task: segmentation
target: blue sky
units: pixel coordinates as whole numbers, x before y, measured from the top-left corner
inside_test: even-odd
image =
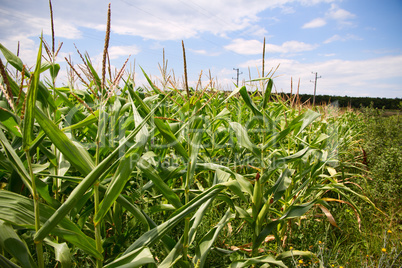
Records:
[[[251,0],[217,0],[213,1],[179,0],[118,0],[114,1],[92,0],[53,0],[56,42],[64,42],[57,60],[63,67],[58,79],[59,84],[67,83],[67,75],[64,57],[71,56],[75,64],[81,63],[73,44],[82,52],[87,51],[95,65],[100,69],[106,24],[107,5],[111,1],[112,13],[112,31],[109,51],[112,67],[119,69],[130,54],[128,71],[135,66],[137,87],[147,83],[137,67],[141,66],[156,82],[161,77],[157,63],[162,64],[163,48],[168,62],[168,69],[173,70],[178,82],[182,81],[183,69],[181,39],[185,44],[190,87],[195,85],[202,70],[202,86],[207,86],[209,70],[214,78],[215,84],[223,89],[232,89],[236,73],[232,68],[239,68],[242,73],[240,80],[256,79],[261,71],[262,43],[266,37],[266,72],[280,65],[274,76],[275,89],[279,92],[289,92],[292,77],[294,93],[300,78],[300,93],[313,93],[314,84],[309,82],[315,78],[312,72],[318,72],[317,94],[402,98],[402,1],[398,0]],[[0,0],[0,42],[15,53],[20,40],[20,55],[24,62],[30,66],[34,64],[42,29],[45,39],[51,44],[49,6],[46,0]]]

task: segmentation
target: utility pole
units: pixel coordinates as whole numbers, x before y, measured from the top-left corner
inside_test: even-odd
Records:
[[[313,103],[313,108],[315,105],[315,101],[316,91],[317,79],[322,77],[320,76],[321,77],[316,76],[319,74],[316,72],[314,73],[313,71],[312,74],[315,74],[315,79],[316,80],[312,81],[311,80],[309,81],[314,83],[314,88]]]
[[[239,84],[239,75],[244,73],[240,72],[242,73],[239,73],[239,68],[233,68],[233,70],[237,71],[237,77],[236,79],[237,81],[236,85],[238,88]],[[234,79],[236,78],[231,78]]]

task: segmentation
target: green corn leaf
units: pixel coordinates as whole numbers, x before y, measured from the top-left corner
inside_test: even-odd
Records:
[[[301,157],[305,155],[310,148],[308,147],[305,148],[299,151],[294,154],[284,157],[280,158],[274,161],[278,164],[276,165],[279,166],[279,164],[287,164],[291,162],[301,158]]]
[[[39,147],[41,151],[48,159],[52,165],[56,167],[57,165],[58,167],[57,163],[57,160],[55,155],[50,151],[41,143],[40,142]]]
[[[267,86],[264,92],[263,107],[264,110],[266,108],[270,98],[273,85],[273,80],[270,78],[269,77]]]
[[[2,249],[4,249],[18,261],[23,268],[28,267],[26,268],[36,267],[32,257],[27,247],[24,243],[15,232],[11,225],[7,223],[0,219],[0,245]]]
[[[206,190],[188,203],[184,206],[179,209],[175,215],[160,225],[150,230],[144,234],[133,243],[125,252],[121,257],[113,262],[123,259],[128,258],[126,255],[132,251],[144,246],[149,246],[153,244],[158,241],[162,237],[170,230],[180,222],[189,214],[198,208],[204,203],[211,199],[214,199],[229,183],[212,186],[207,190]]]
[[[285,213],[280,219],[289,219],[293,218],[300,217],[303,215],[312,208],[315,203],[315,201],[313,201],[311,202],[306,203],[299,205],[292,205]]]
[[[265,226],[261,232],[259,233],[257,238],[253,244],[253,249],[257,249],[265,239],[268,235],[270,235],[272,231],[276,228],[277,228],[278,224],[282,222],[282,220],[275,220],[277,221],[273,221],[265,225]]]
[[[104,198],[100,204],[99,211],[95,216],[94,223],[97,224],[99,223],[116,200],[120,194],[129,178],[133,169],[134,169],[136,165],[136,161],[139,155],[141,155],[145,144],[141,145],[135,144],[133,150],[121,158],[120,163],[113,177],[111,182],[108,187],[104,196]]]
[[[22,134],[18,122],[17,124],[17,120],[14,114],[6,110],[2,109],[0,109],[0,121],[3,126],[10,132],[14,134],[14,135],[18,137],[22,137]]]
[[[263,118],[261,117],[263,116],[262,114],[254,103],[249,95],[245,86],[243,86],[239,91],[243,99],[246,104],[252,111],[255,116]]]
[[[32,194],[33,192],[31,179],[27,170],[22,161],[13,148],[6,138],[3,132],[0,129],[0,142],[5,150],[8,160],[12,167],[18,174],[24,183],[24,184],[29,190]],[[36,179],[37,188],[38,192],[43,199],[50,204],[54,206],[59,205],[50,195],[48,190],[48,186],[44,182],[39,179]]]
[[[291,125],[296,123],[297,121],[298,126],[295,128],[296,136],[298,135],[308,126],[320,116],[320,114],[311,110],[308,110],[308,111],[294,119],[290,124]]]
[[[50,62],[44,61],[46,62],[41,63],[40,69],[40,73],[42,73],[51,68],[52,64]]]
[[[189,223],[190,227],[188,233],[188,243],[191,244],[194,242],[196,235],[198,227],[202,222],[202,220],[212,202],[213,202],[213,198],[211,198],[200,205],[200,206],[194,214]],[[174,267],[176,263],[180,266],[182,264],[178,261],[182,256],[183,245],[183,241],[184,235],[177,243],[164,260],[160,265],[160,268]],[[214,183],[222,182],[222,184],[226,184],[228,188],[232,189],[235,187],[239,188],[238,184],[234,182],[228,183],[229,177],[230,179],[230,174],[219,170],[218,169],[215,175]],[[208,254],[207,250],[205,243],[201,252],[200,250],[201,256],[205,256]],[[225,214],[225,221],[230,219],[236,215],[233,214],[229,215]],[[177,210],[171,217],[178,214]],[[214,234],[218,235],[219,231],[216,233],[216,228]],[[224,223],[222,226],[220,224],[218,228],[223,227]],[[212,241],[207,239],[206,239],[203,241]],[[227,215],[230,218],[226,218]]]
[[[70,250],[66,242],[60,243],[53,242],[49,239],[47,238],[43,241],[45,241],[45,243],[53,247],[54,249],[55,255],[55,259],[60,262],[62,268],[67,268],[72,267],[72,256],[70,252]]]
[[[255,264],[265,264],[272,265],[270,264],[280,267],[287,268],[287,266],[281,261],[270,255],[265,255],[263,256],[241,260],[238,260],[231,263],[229,267],[232,268],[238,268],[249,267]]]
[[[49,69],[50,74],[53,80],[55,80],[56,79],[60,69],[60,65],[58,64],[53,63],[53,65],[52,63]]]
[[[4,190],[0,190],[0,219],[14,225],[30,229],[35,230],[35,220],[33,200],[23,196]],[[51,231],[51,234],[59,237],[75,245],[86,252],[97,258],[102,259],[102,255],[96,250],[95,243],[93,239],[86,236],[75,223],[72,222],[65,217],[63,217],[60,221],[59,225]],[[56,213],[54,209],[44,204],[40,203],[41,220],[41,224]]]
[[[213,200],[212,198],[202,204],[196,212],[191,219],[189,223],[190,228],[188,232],[188,239],[190,245],[194,242],[196,235],[198,226],[202,223],[202,220],[208,209]],[[176,244],[174,248],[170,251],[168,255],[158,267],[161,268],[169,268],[175,266],[175,265],[183,255],[183,235],[180,240]],[[180,263],[177,264],[180,265]]]
[[[69,130],[77,129],[79,128],[86,127],[93,124],[97,122],[98,120],[97,116],[99,116],[99,110],[94,111],[94,114],[89,115],[84,119],[77,123],[73,125],[72,125],[62,128],[62,131]]]
[[[210,251],[220,232],[226,225],[229,221],[235,218],[235,214],[230,211],[230,209],[228,209],[224,216],[221,219],[218,224],[207,233],[200,241],[196,249],[196,254],[192,261],[194,265],[196,265],[201,268],[204,267],[207,256]]]
[[[25,111],[23,125],[23,148],[25,151],[28,150],[33,140],[33,128],[35,115],[35,111],[37,95],[39,86],[39,80],[41,63],[42,53],[42,40],[41,38],[37,59],[36,66],[35,70],[33,74],[32,81],[27,93]]]
[[[10,162],[14,170],[19,174],[23,181],[25,185],[29,190],[31,194],[33,194],[33,190],[31,185],[32,185],[30,176],[19,156],[17,154],[7,139],[2,130],[0,130],[0,141],[4,149],[7,156],[8,161]]]
[[[100,221],[106,214],[109,209],[119,196],[131,174],[132,170],[135,169],[137,160],[142,153],[148,139],[149,135],[148,129],[144,125],[141,129],[136,136],[137,141],[126,153],[122,158],[118,167],[113,177],[112,181],[108,187],[103,200],[100,205],[99,210],[94,220],[95,224],[99,223]],[[130,98],[132,104],[134,121],[135,121],[136,125],[140,125],[143,120],[139,114],[134,104]]]
[[[7,61],[8,62],[15,68],[20,71],[22,71],[23,67],[23,63],[22,63],[21,59],[14,54],[0,43],[0,49],[2,52],[4,56]]]
[[[248,223],[251,225],[253,225],[255,221],[253,219],[251,214],[242,208],[241,207],[235,206],[235,209],[239,217],[239,218],[243,219]]]
[[[274,195],[274,199],[273,202],[275,202],[280,199],[287,189],[288,188],[292,181],[291,175],[292,175],[294,170],[289,170],[291,169],[286,168],[282,173],[278,179],[273,187],[269,190],[268,194],[272,193]]]
[[[196,117],[190,125],[191,126],[189,130],[189,138],[190,142],[189,146],[190,156],[190,160],[188,164],[187,170],[186,183],[186,190],[192,182],[194,176],[197,160],[197,158],[203,134],[204,129],[203,131],[202,127],[204,120],[200,117]]]
[[[55,109],[56,111],[57,107],[53,99],[45,85],[42,82],[38,81],[38,84],[37,82],[39,97],[44,105],[50,105],[54,111]],[[15,68],[19,71],[22,72],[23,68],[23,64],[20,58],[18,57],[6,48],[1,44],[0,45],[0,49],[2,52],[7,61]],[[14,87],[12,86],[13,90],[13,94],[18,95],[19,89],[14,85]],[[31,75],[26,69],[25,74],[25,76],[29,78],[31,77]],[[40,66],[39,64],[39,68],[34,70],[36,71],[37,69],[40,74]],[[8,80],[13,82],[12,84],[16,83],[11,79]],[[40,50],[43,49],[41,45]],[[22,91],[22,96],[24,96],[24,94]],[[41,44],[42,42],[42,37],[41,39]]]
[[[231,174],[236,180],[239,184],[241,188],[241,191],[247,193],[251,196],[253,195],[253,187],[251,183],[241,175],[232,171],[231,169],[225,166],[213,163],[197,163],[197,170],[201,171],[206,170],[217,171],[218,169],[222,171],[224,171]]]
[[[140,65],[141,71],[142,69],[143,74],[147,80],[151,87],[154,91],[157,94],[161,93],[161,90],[154,85],[154,84],[148,76],[141,66]]]
[[[46,222],[39,230],[36,234],[34,238],[37,241],[43,240],[45,236],[49,234],[57,225],[69,212],[73,208],[77,201],[93,184],[115,161],[116,156],[118,155],[121,150],[125,147],[127,142],[133,138],[150,119],[155,111],[163,101],[162,100],[144,119],[125,139],[121,140],[119,146],[110,154],[97,166],[93,169],[73,191],[67,199],[58,209]]]
[[[276,259],[281,259],[290,258],[290,257],[294,258],[294,256],[299,256],[306,257],[310,259],[314,259],[318,264],[319,262],[319,268],[324,268],[322,261],[313,253],[309,251],[305,251],[293,250],[292,251],[288,251],[284,252],[281,253],[276,256]]]
[[[154,118],[154,123],[157,128],[161,134],[167,141],[168,145],[174,147],[177,152],[178,153],[188,161],[189,157],[188,153],[182,145],[177,139],[171,130],[168,124],[158,118]],[[132,98],[136,100],[140,105],[140,107],[144,110],[144,114],[142,114],[143,116],[149,113],[150,109],[143,101],[137,93],[133,91],[131,87],[129,86],[128,88]]]
[[[177,208],[179,208],[183,206],[178,196],[174,192],[163,180],[159,175],[157,171],[154,169],[152,165],[142,158],[141,158],[137,164],[137,165],[147,178],[151,180],[158,189],[163,196],[174,206]]]
[[[76,107],[75,106],[75,104],[69,100],[69,99],[63,91],[63,89],[61,88],[56,88],[54,90],[58,96],[59,96],[62,101],[62,103],[70,108]],[[80,113],[80,111],[76,110],[78,111],[73,111],[79,113]],[[70,92],[70,89],[68,89],[68,92]]]
[[[12,262],[6,258],[2,255],[0,253],[0,267],[5,268],[21,268],[21,267]]]
[[[143,265],[151,264],[155,264],[155,260],[154,260],[153,256],[148,247],[144,247],[134,250],[128,254],[130,258],[122,259],[123,260],[113,262],[103,267],[108,268],[130,268],[143,267]]]
[[[199,207],[204,203],[209,200],[214,198],[226,187],[223,185],[217,185],[210,188],[184,206],[178,214],[166,221],[160,225],[150,230],[144,234],[131,245],[123,254],[123,255],[111,263],[112,264],[121,261],[127,261],[131,259],[129,253],[142,247],[151,245],[158,241],[162,237],[170,230],[180,222],[190,213]]]
[[[170,251],[168,255],[158,266],[158,268],[166,268],[177,267],[181,267],[179,261],[182,259],[183,253],[182,254],[183,248],[183,236],[176,244],[174,248]],[[183,266],[185,267],[189,266],[187,265],[188,266]]]
[[[85,55],[86,63],[86,64],[89,68],[90,69],[94,79],[94,81],[96,84],[99,90],[101,90],[101,81],[97,73],[93,67],[91,62],[90,59],[86,56]]]
[[[247,132],[247,131],[244,126],[237,122],[230,122],[230,126],[234,131],[237,139],[237,143],[241,146],[247,149],[251,152],[257,157],[260,158],[261,156],[261,151],[256,145],[252,143]]]
[[[85,175],[89,174],[94,167],[94,163],[90,161],[87,157],[83,155],[74,143],[67,137],[65,133],[60,130],[38,107],[36,110],[36,118],[38,122],[46,134],[50,139],[56,147],[75,168]]]
[[[229,99],[238,93],[239,93],[239,91],[243,88],[239,87],[236,87],[222,103],[226,103]]]
[[[301,132],[317,118],[321,115],[320,114],[316,112],[309,110],[294,119],[293,119],[285,129],[276,134],[272,135],[273,136],[269,139],[264,147],[264,149],[269,148],[276,144],[277,144],[290,133],[294,130],[296,132],[295,136],[299,135]]]

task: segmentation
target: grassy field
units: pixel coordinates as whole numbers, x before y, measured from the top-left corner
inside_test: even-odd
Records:
[[[106,47],[102,71],[97,74],[88,56],[80,54],[82,61],[80,68],[71,63],[70,87],[57,87],[57,79],[60,66],[55,63],[58,50],[41,42],[35,68],[29,72],[20,59],[1,44],[0,49],[7,62],[1,62],[0,144],[0,267],[9,267],[297,267],[401,267],[401,240],[401,118],[399,114],[387,117],[379,110],[368,108],[357,111],[341,110],[334,106],[314,107],[300,104],[296,96],[270,99],[273,82],[269,73],[251,83],[259,87],[259,95],[250,93],[247,86],[237,87],[230,96],[214,88],[213,80],[192,90],[185,81],[176,83],[163,62],[161,81],[153,81],[143,72],[149,83],[147,89],[136,87],[132,74],[125,73],[125,65],[116,74],[107,76]]]

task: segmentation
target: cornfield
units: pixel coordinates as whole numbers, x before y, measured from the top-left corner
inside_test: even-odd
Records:
[[[319,112],[297,102],[297,96],[287,100],[271,94],[274,80],[271,73],[249,82],[261,85],[259,95],[255,95],[244,86],[236,87],[228,96],[213,87],[212,81],[206,86],[197,90],[176,86],[165,72],[160,87],[142,70],[149,83],[147,90],[136,86],[133,75],[125,72],[125,64],[119,72],[107,79],[105,57],[101,75],[97,73],[88,55],[81,55],[82,63],[79,68],[70,62],[71,80],[69,87],[58,87],[56,82],[60,67],[55,61],[58,51],[48,46],[42,37],[34,70],[30,71],[17,56],[0,44],[0,49],[7,62],[1,65],[2,89],[0,113],[0,167],[1,179],[0,202],[0,263],[2,267],[40,267],[60,265],[64,267],[140,267],[146,265],[161,267],[208,267],[210,252],[232,257],[236,251],[238,257],[230,259],[229,267],[247,267],[253,265],[286,267],[295,263],[296,258],[310,259],[318,267],[323,267],[323,261],[314,252],[295,249],[285,250],[292,233],[291,223],[320,214],[336,229],[338,223],[329,208],[331,203],[345,204],[360,221],[360,210],[355,203],[356,197],[372,204],[369,199],[351,187],[353,175],[346,171],[356,163],[346,160],[350,151],[357,147],[357,129],[348,124],[348,116],[329,106]],[[225,244],[221,238],[234,233],[231,225],[235,223],[242,223],[236,227],[236,236],[246,232],[236,246]],[[79,88],[74,86],[74,77],[82,82]]]

